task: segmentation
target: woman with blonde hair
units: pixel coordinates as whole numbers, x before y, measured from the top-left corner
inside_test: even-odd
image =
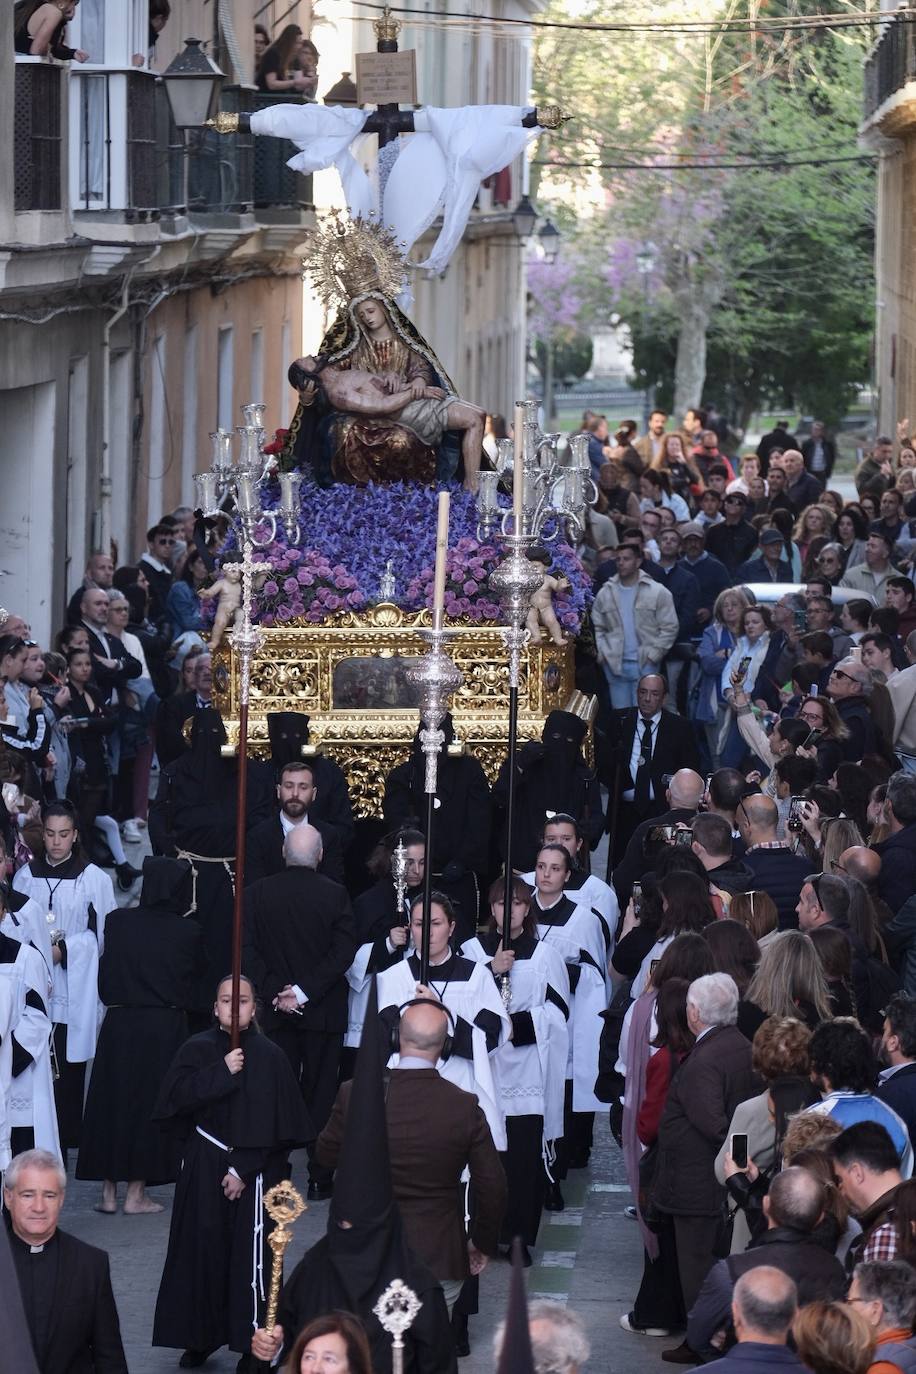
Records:
[[[801,1020],[812,1030],[822,1021],[830,1018],[832,1014],[827,985],[815,948],[807,935],[797,930],[781,931],[762,951],[760,963],[746,993],[746,1000],[758,1009],[760,1022],[771,1016],[790,1017]]]
[[[800,1308],[790,1329],[798,1355],[804,1365],[815,1374],[865,1374],[872,1362],[875,1346],[873,1331],[863,1315],[849,1303],[815,1301]]]
[[[673,490],[686,497],[688,491],[697,496],[705,489],[705,483],[693,457],[686,452],[681,435],[677,432],[665,435],[658,453],[649,464],[651,468],[666,474]]]
[[[738,641],[745,610],[753,603],[743,588],[731,587],[721,592],[714,602],[712,623],[704,630],[698,655],[701,672],[694,718],[703,725],[714,769],[718,766],[718,743],[728,709],[721,683],[723,669]]]
[[[798,545],[803,561],[811,543],[816,537],[831,537],[836,520],[833,507],[823,502],[818,502],[805,507],[800,514],[793,529],[793,540]]]

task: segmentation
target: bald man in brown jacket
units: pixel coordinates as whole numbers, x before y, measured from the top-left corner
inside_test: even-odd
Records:
[[[474,1096],[440,1077],[436,1069],[448,1028],[446,1017],[435,1002],[409,1006],[400,1017],[400,1065],[391,1071],[385,1099],[393,1187],[409,1245],[443,1285],[450,1308],[465,1278],[480,1272],[497,1249],[500,1225],[506,1204],[506,1178],[483,1112]],[[335,1168],[343,1137],[351,1085],[348,1081],[340,1087],[329,1121],[316,1142],[316,1156],[325,1167]],[[469,1237],[464,1228],[464,1187],[460,1179],[465,1167],[469,1168],[472,1209]]]

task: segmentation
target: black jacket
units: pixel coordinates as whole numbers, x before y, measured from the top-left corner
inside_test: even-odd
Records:
[[[645,857],[644,844],[649,831],[654,827],[684,822],[688,823],[695,817],[695,812],[682,808],[670,810],[649,818],[638,825],[631,836],[621,862],[613,868],[612,883],[617,894],[621,912],[625,909],[631,895],[633,883],[653,868],[654,859]]]
[[[126,688],[132,679],[142,675],[142,664],[131,656],[122,642],[114,635],[107,636],[104,640],[91,626],[81,620],[80,624],[87,630],[93,665],[93,678],[98,687],[105,702],[110,702],[113,690]],[[117,667],[113,669],[105,666],[99,661],[103,658],[117,660]]]
[[[912,1140],[916,1140],[916,1063],[909,1063],[899,1068],[887,1078],[880,1081],[875,1095],[893,1109],[903,1119]]]
[[[824,493],[824,486],[822,482],[808,472],[804,470],[797,481],[787,487],[785,494],[796,517],[809,505],[819,502]]]
[[[877,882],[878,894],[894,914],[900,913],[903,906],[916,891],[916,823],[913,823],[885,840],[873,846],[882,859],[881,871]]]
[[[41,1374],[128,1374],[121,1338],[118,1315],[112,1291],[108,1254],[58,1229],[51,1243],[57,1250],[57,1263],[50,1322],[46,1332],[31,1332]],[[31,1259],[29,1248],[10,1232],[10,1241],[15,1266],[27,1313],[30,1305],[25,1290]]]
[[[673,712],[663,710],[656,730],[650,767],[650,774],[655,800],[650,809],[639,816],[640,821],[667,808],[665,776],[686,768],[699,770],[699,759],[693,731],[687,719]],[[633,788],[634,781],[629,771],[635,734],[639,721],[639,710],[635,707],[611,712],[608,734],[608,742],[613,752],[615,767],[619,765],[619,788],[622,793]],[[609,786],[614,779],[608,779]]]
[[[730,575],[734,578],[739,567],[750,559],[758,544],[758,533],[748,520],[744,519],[731,526],[725,521],[707,528],[706,550],[724,564]]]
[[[741,857],[734,857],[713,869],[707,870],[707,876],[710,883],[728,893],[732,894],[751,891],[754,886],[754,873]]]
[[[725,1191],[715,1179],[714,1164],[738,1104],[759,1092],[759,1081],[753,1070],[751,1045],[736,1026],[718,1026],[706,1031],[675,1071],[659,1126],[657,1169],[651,1198],[660,1210],[676,1215],[715,1217],[724,1210]]]
[[[689,641],[699,633],[695,615],[701,603],[701,591],[699,583],[692,570],[682,562],[677,562],[667,569],[660,565],[653,565],[650,575],[671,593],[679,623],[678,642]]]
[[[284,870],[283,849],[284,833],[278,814],[262,822],[249,833],[246,844],[245,887],[250,886],[264,878],[274,875]],[[345,881],[343,859],[339,835],[333,826],[310,815],[308,823],[322,835],[323,856],[317,872],[342,886]]]
[[[779,930],[794,929],[798,926],[796,909],[802,884],[812,868],[811,860],[792,853],[788,848],[766,849],[753,848],[745,854],[744,861],[754,874],[755,884],[768,892],[777,908]]]
[[[893,917],[890,922],[882,927],[882,937],[891,963],[901,980],[905,991],[911,997],[916,996],[916,895],[907,899]]]
[[[826,484],[830,480],[836,459],[836,446],[833,440],[823,437],[821,443],[826,467],[821,475]],[[802,443],[801,451],[806,467],[809,471],[815,448],[815,440],[811,436]]]
[[[706,1277],[698,1298],[689,1315],[687,1337],[691,1349],[701,1353],[709,1348],[712,1336],[721,1328],[729,1325],[732,1295],[737,1279],[752,1269],[761,1266],[771,1266],[788,1275],[797,1285],[799,1306],[818,1300],[830,1301],[843,1299],[848,1278],[837,1257],[810,1236],[787,1227],[777,1227],[766,1231],[744,1251],[717,1261]]]
[[[344,888],[306,867],[287,868],[245,890],[243,966],[254,981],[263,1003],[262,1024],[269,1031],[279,1026],[342,1033],[347,1027],[348,992],[345,976],[358,947],[350,901]],[[308,999],[300,1015],[275,1011],[271,1003],[287,984],[298,985]]]

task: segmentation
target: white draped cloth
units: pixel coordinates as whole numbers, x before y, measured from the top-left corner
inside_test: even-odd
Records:
[[[378,190],[354,157],[352,147],[371,112],[332,106],[289,104],[253,112],[250,123],[254,134],[286,138],[301,151],[287,163],[294,170],[305,174],[333,166],[338,169],[351,218],[378,216],[408,251],[441,213],[444,222],[432,251],[421,266],[437,274],[443,272],[461,238],[481,182],[510,164],[542,130],[522,127],[521,120],[532,107],[501,105],[471,106],[452,109],[425,107],[414,114],[415,133],[400,138],[400,153],[385,183],[382,206],[378,204]]]
[[[98,997],[98,975],[99,957],[104,945],[104,926],[107,913],[117,906],[110,877],[95,864],[88,864],[75,878],[59,880],[56,884],[33,874],[28,864],[18,870],[13,881],[14,888],[34,900],[45,913],[45,930],[33,934],[32,941],[51,965],[49,935],[52,928],[63,932],[67,953],[67,967],[53,965],[49,1013],[53,1024],[67,1024],[66,1057],[70,1063],[86,1062],[94,1058],[96,1042],[105,1008]],[[96,914],[96,933],[89,928],[89,908],[91,904]]]
[[[535,1045],[522,1045],[506,1042],[491,1056],[494,1078],[505,1116],[540,1115],[544,1117],[544,1140],[549,1141],[562,1137],[564,1129],[564,1084],[569,1052],[569,1033],[566,1016],[556,1003],[548,998],[549,987],[568,1008],[570,1004],[569,980],[564,959],[559,952],[543,941],[537,941],[532,958],[515,960],[510,976],[511,994],[509,1013],[529,1011],[535,1035]],[[462,945],[461,955],[489,967],[491,957],[476,937]]]
[[[47,1012],[51,987],[51,972],[42,955],[30,943],[21,943],[26,927],[13,924],[7,916],[2,923],[2,932],[19,941],[20,950],[12,964],[0,964],[0,978],[13,986],[17,1017],[12,1027],[12,1037],[31,1057],[31,1061],[19,1075],[10,1079],[6,1101],[7,1128],[26,1127],[33,1129],[35,1147],[61,1157],[54,1097],[50,1047],[52,1024]]]
[[[598,1070],[599,1043],[603,1024],[603,1014],[609,1005],[610,987],[607,971],[607,950],[602,921],[598,914],[587,907],[576,904],[572,913],[564,924],[552,924],[538,918],[538,938],[553,947],[570,967],[577,966],[580,974],[571,998],[569,1054],[565,1077],[573,1084],[572,1110],[576,1112],[602,1111],[606,1106],[595,1097],[594,1087]],[[535,901],[535,916],[539,918],[545,914]],[[567,894],[570,902],[575,903],[576,892]]]

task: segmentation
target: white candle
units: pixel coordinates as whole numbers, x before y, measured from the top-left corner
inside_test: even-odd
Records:
[[[241,475],[237,483],[237,502],[239,511],[248,514],[254,513],[256,508],[254,488],[251,477],[247,475]]]
[[[513,534],[520,535],[523,531],[523,490],[525,427],[527,415],[525,402],[516,402],[513,432],[514,444],[513,471]]]
[[[446,558],[448,546],[450,496],[448,492],[440,492],[438,499],[438,510],[434,591],[433,624],[434,629],[438,630],[442,628],[446,574]]]

